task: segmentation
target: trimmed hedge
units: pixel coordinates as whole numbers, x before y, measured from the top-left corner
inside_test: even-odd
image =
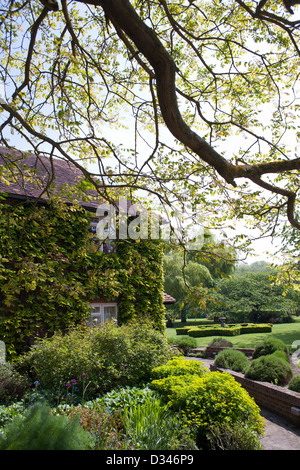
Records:
[[[235,336],[240,334],[240,328],[236,327],[237,328],[225,328],[220,327],[216,328],[195,328],[191,329],[188,331],[188,335],[192,337],[196,337],[215,336],[213,335],[222,336]]]
[[[278,338],[271,336],[266,338],[262,342],[257,345],[253,353],[253,359],[255,359],[259,357],[269,355],[275,352],[276,351],[282,351],[287,352],[287,348],[284,342]]]
[[[245,373],[245,377],[249,379],[254,380],[272,383],[281,386],[288,384],[291,379],[293,375],[292,369],[289,363],[283,359],[272,355],[265,355],[253,360],[250,366]]]
[[[228,324],[225,329],[219,325],[206,326],[208,325],[201,326],[177,328],[175,333],[178,335],[187,335],[193,337],[218,336],[234,336],[242,334],[261,333],[268,333],[272,331],[272,324],[247,324]]]
[[[218,367],[235,371],[240,372],[245,372],[250,365],[250,361],[248,357],[242,352],[238,350],[230,349],[224,349],[217,354],[214,364]]]

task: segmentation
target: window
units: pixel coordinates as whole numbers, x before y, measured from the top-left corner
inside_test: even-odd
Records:
[[[101,324],[106,322],[107,321],[116,321],[117,319],[117,304],[115,303],[94,303],[96,304],[91,304],[91,314],[90,323],[97,324]]]

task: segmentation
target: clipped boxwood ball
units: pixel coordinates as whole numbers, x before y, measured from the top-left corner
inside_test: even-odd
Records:
[[[270,355],[266,355],[253,360],[250,366],[246,372],[244,377],[254,380],[267,382],[272,383],[278,385],[286,385],[290,380],[293,374],[290,364],[285,361],[285,360],[275,356]]]

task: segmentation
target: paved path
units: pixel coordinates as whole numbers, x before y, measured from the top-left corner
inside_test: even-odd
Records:
[[[261,407],[261,416],[263,416],[266,422],[265,434],[261,441],[265,450],[300,450],[300,428],[294,425],[283,418]],[[214,361],[212,359],[196,358],[186,358],[189,359],[196,359],[201,361],[209,368]]]

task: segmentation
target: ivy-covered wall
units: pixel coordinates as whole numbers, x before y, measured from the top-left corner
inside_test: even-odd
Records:
[[[8,358],[25,351],[33,342],[36,336],[50,335],[59,330],[64,331],[71,326],[90,319],[90,307],[89,300],[104,295],[107,299],[114,300],[118,299],[118,322],[121,324],[136,316],[144,315],[152,320],[157,329],[164,330],[162,247],[160,240],[143,240],[139,241],[123,240],[117,242],[117,250],[111,253],[104,253],[100,250],[91,250],[91,242],[88,230],[90,219],[89,214],[83,208],[61,204],[56,201],[51,201],[46,205],[36,204],[0,205],[0,340],[5,341]]]

